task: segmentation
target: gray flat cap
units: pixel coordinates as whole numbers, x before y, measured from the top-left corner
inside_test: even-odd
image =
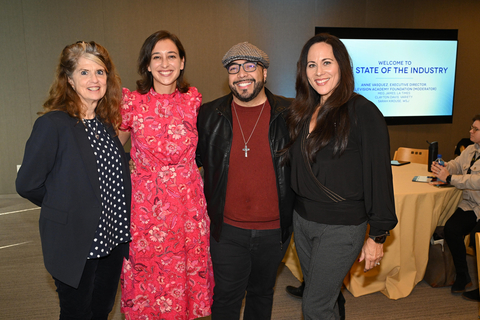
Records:
[[[222,60],[223,67],[226,67],[232,62],[236,60],[245,60],[255,62],[260,62],[267,70],[269,66],[269,59],[267,54],[255,46],[247,42],[243,42],[233,46],[224,56]]]

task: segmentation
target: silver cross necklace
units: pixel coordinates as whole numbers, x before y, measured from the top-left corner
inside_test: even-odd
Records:
[[[232,100],[232,105],[234,109],[239,126],[242,136],[245,146],[245,147],[241,150],[245,152],[245,157],[248,157],[248,151],[250,151],[250,150],[247,145],[251,138],[255,130],[258,123],[263,112],[264,107],[267,100],[265,100],[262,107],[261,111],[253,129],[248,139],[246,141],[245,138],[242,127],[240,123],[238,115],[236,109],[235,104]]]

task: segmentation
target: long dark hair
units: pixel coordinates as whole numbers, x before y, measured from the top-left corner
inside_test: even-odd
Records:
[[[43,106],[45,111],[38,114],[44,114],[55,110],[67,112],[70,116],[80,120],[84,117],[81,99],[69,83],[68,80],[76,69],[80,58],[83,57],[92,61],[104,67],[107,74],[107,88],[104,97],[99,101],[95,110],[96,115],[105,123],[112,124],[116,131],[121,123],[120,104],[122,99],[121,82],[108,52],[104,47],[93,41],[89,42],[80,41],[67,46],[62,50],[59,63],[56,70],[55,79],[50,88],[48,97]]]
[[[334,142],[334,149],[333,156],[341,155],[346,148],[348,143],[348,137],[350,129],[350,123],[346,103],[354,94],[354,80],[351,59],[345,46],[337,37],[324,33],[316,35],[307,41],[302,50],[297,64],[296,87],[296,97],[291,105],[289,114],[287,118],[291,139],[291,143],[287,147],[283,153],[288,158],[288,150],[301,133],[304,127],[309,125],[309,121],[316,109],[320,106],[321,96],[310,86],[306,72],[308,54],[311,47],[317,43],[324,42],[332,46],[334,56],[339,66],[340,78],[337,86],[321,107],[317,115],[315,128],[310,134],[306,142],[306,147],[303,151],[312,164],[315,160],[315,154],[330,143]]]
[[[153,85],[153,76],[148,70],[151,60],[153,50],[158,41],[169,39],[174,42],[179,52],[180,59],[184,59],[184,69],[180,71],[179,76],[176,81],[176,88],[182,93],[186,93],[189,88],[189,84],[184,79],[184,72],[187,60],[185,50],[182,44],[177,36],[165,30],[161,30],[154,33],[145,40],[140,51],[138,61],[138,72],[142,78],[136,82],[137,86],[137,91],[142,94],[145,94],[149,92]]]

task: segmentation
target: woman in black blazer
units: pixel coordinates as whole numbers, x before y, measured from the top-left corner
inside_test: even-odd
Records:
[[[121,119],[120,111],[121,93],[120,80],[106,49],[94,42],[78,42],[63,48],[56,74],[56,78],[50,89],[49,96],[43,107],[42,116],[37,119],[26,145],[24,158],[16,180],[17,193],[41,207],[39,225],[45,266],[55,281],[60,302],[60,319],[106,319],[113,306],[124,257],[128,256],[128,243],[130,239],[130,210],[131,182],[125,153],[117,135]]]

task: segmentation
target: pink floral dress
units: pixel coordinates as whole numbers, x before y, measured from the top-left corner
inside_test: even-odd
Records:
[[[201,95],[196,88],[192,87],[184,95],[177,90],[172,94],[158,94],[152,89],[144,95],[124,89],[123,93],[124,103],[122,107],[122,129],[131,132],[131,156],[136,165],[136,171],[132,175],[132,202],[131,233],[132,237],[129,260],[125,260],[122,276],[122,311],[127,319],[183,319],[187,320],[209,315],[214,285],[210,254],[209,233],[210,220],[207,214],[202,180],[195,162],[195,153],[198,140],[196,125],[197,113],[201,103]]]

